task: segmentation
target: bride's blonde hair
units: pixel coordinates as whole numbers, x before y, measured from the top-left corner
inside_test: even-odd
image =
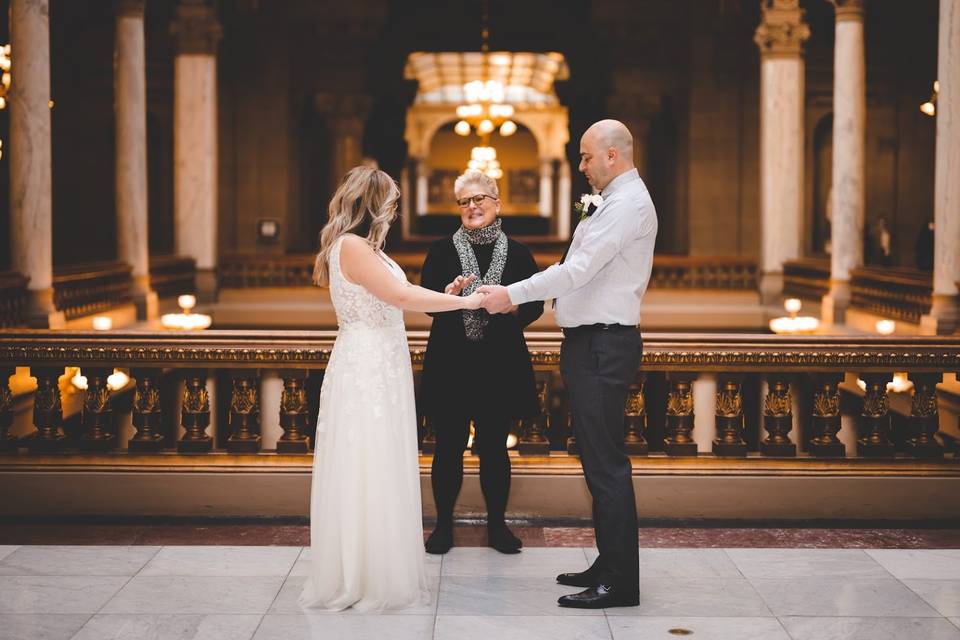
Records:
[[[346,233],[351,232],[364,237],[375,250],[383,247],[390,224],[396,216],[396,209],[400,193],[395,181],[385,172],[368,166],[358,166],[347,172],[330,202],[328,209],[328,221],[320,233],[320,244],[313,271],[313,283],[323,287],[329,284],[329,255],[336,240]]]

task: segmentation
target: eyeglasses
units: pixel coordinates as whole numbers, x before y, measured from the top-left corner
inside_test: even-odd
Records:
[[[481,206],[485,198],[489,198],[496,201],[497,197],[486,194],[477,194],[473,196],[462,198],[456,200],[457,205],[461,208],[468,208],[471,203],[477,206]]]

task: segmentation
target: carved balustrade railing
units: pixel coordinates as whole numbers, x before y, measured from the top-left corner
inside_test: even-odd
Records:
[[[818,301],[829,292],[830,268],[830,261],[826,258],[805,258],[785,262],[783,266],[784,280],[784,296],[809,299]]]
[[[945,460],[950,465],[958,459],[953,434],[939,432],[938,383],[960,371],[960,338],[934,338],[652,334],[646,336],[642,363],[624,409],[624,443],[631,455],[656,457],[777,458],[852,460],[858,458]],[[268,423],[275,425],[269,449],[281,453],[308,453],[322,378],[336,336],[335,332],[215,331],[196,333],[23,331],[0,333],[0,449],[15,455],[69,451],[206,454],[213,452],[263,455]],[[565,391],[558,370],[560,335],[531,332],[528,337],[540,399],[540,414],[515,425],[519,456],[534,456],[577,452]],[[15,404],[9,383],[24,380],[25,373],[24,366],[37,381],[32,394],[32,432],[13,435]],[[422,363],[426,334],[411,331],[409,343],[414,367]],[[132,432],[120,443],[119,414],[132,415]],[[422,451],[430,453],[432,424],[421,420]],[[70,388],[71,367],[77,367],[86,380],[82,392]],[[111,377],[117,369],[129,374],[130,382],[117,384]],[[76,409],[67,416],[67,390]],[[29,393],[20,395],[21,408]]]
[[[654,288],[677,289],[711,289],[756,290],[756,263],[752,259],[729,257],[655,256],[650,286]],[[252,254],[233,254],[222,257],[218,268],[220,288],[295,287],[310,285],[314,261],[314,255],[265,256]],[[397,261],[412,282],[419,282],[425,251],[415,252],[391,252],[391,257]],[[543,269],[558,261],[562,254],[560,250],[535,251],[535,257],[539,267]]]
[[[919,324],[921,316],[929,313],[932,303],[932,273],[903,267],[862,267],[851,270],[851,306],[874,314]]]
[[[195,279],[196,268],[194,259],[189,257],[172,255],[150,256],[149,267],[151,288],[162,298],[192,293],[196,292]]]
[[[0,328],[26,327],[27,285],[29,279],[17,272],[11,271],[1,271],[0,276]]]
[[[121,262],[97,262],[55,268],[53,276],[54,304],[69,319],[95,313],[130,302],[131,298],[131,267]]]

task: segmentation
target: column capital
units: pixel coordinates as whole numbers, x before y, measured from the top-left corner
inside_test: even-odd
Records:
[[[214,8],[201,0],[180,0],[176,12],[176,17],[171,26],[171,32],[174,36],[177,54],[205,54],[214,55],[219,41],[222,35],[222,30]]]
[[[114,0],[114,10],[116,17],[132,17],[143,18],[145,10],[145,0]]]
[[[867,0],[826,0],[835,7],[836,20],[839,21],[849,20],[862,21],[864,10]]]
[[[802,55],[804,42],[810,37],[809,25],[803,20],[805,12],[799,5],[799,0],[762,0],[762,20],[755,33],[754,40],[758,46],[762,56],[773,56],[794,57]]]

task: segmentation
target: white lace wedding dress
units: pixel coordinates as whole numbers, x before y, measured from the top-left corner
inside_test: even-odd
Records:
[[[303,606],[332,610],[353,609],[367,611],[402,608],[430,601],[425,570],[413,379],[402,311],[377,299],[362,287],[346,280],[340,270],[341,237],[335,243],[329,257],[330,290],[339,329],[322,385],[314,459],[311,500],[311,569],[299,601]],[[392,274],[406,281],[401,267],[381,253]]]

